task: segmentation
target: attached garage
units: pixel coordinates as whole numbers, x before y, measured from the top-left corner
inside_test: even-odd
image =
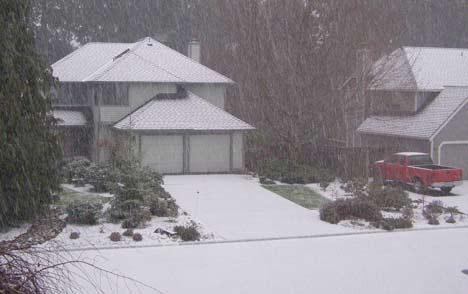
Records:
[[[141,151],[140,155],[143,165],[148,166],[161,173],[167,174],[182,173],[183,171],[183,136],[179,135],[157,135],[153,136],[149,135],[142,135],[140,141]]]
[[[244,158],[243,137],[245,132],[254,128],[221,109],[188,92],[186,97],[154,99],[114,125],[115,130],[130,131],[138,136],[139,145],[138,152],[143,164],[150,167],[163,174],[200,173],[223,173],[244,171]]]
[[[450,166],[461,168],[464,170],[464,178],[468,180],[468,141],[458,141],[460,142],[454,141],[456,142],[443,142],[439,147],[439,165]]]

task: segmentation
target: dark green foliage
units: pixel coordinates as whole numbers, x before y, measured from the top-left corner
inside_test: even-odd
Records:
[[[151,214],[148,209],[142,208],[140,206],[140,208],[132,210],[128,217],[122,222],[122,228],[137,228],[137,227],[145,225],[145,223],[151,220]]]
[[[439,225],[440,223],[437,216],[435,215],[429,215],[426,217],[428,220],[428,224],[431,225]]]
[[[139,233],[135,233],[134,235],[133,233],[132,239],[137,242],[142,241],[143,239],[142,235]]]
[[[69,238],[73,240],[78,239],[80,237],[80,233],[78,232],[71,232]]]
[[[403,229],[412,228],[413,225],[411,219],[405,218],[406,217],[403,217],[399,218],[385,218],[381,220],[380,225],[383,229],[391,231],[391,230],[398,229]]]
[[[456,223],[456,221],[454,217],[452,216],[451,216],[447,218],[446,221],[448,223],[452,223],[450,224]]]
[[[128,237],[132,237],[134,234],[133,229],[126,229],[123,233],[122,235]]]
[[[76,184],[74,183],[80,182],[84,184],[88,168],[91,166],[91,161],[85,158],[80,158],[82,159],[77,159],[64,162],[61,171],[62,177],[65,182]]]
[[[382,215],[378,206],[374,202],[364,199],[338,199],[338,200],[324,204],[320,209],[320,219],[330,223],[335,224],[343,220],[355,218],[364,219],[368,221],[379,221],[382,219]]]
[[[109,237],[111,241],[116,242],[121,241],[121,234],[118,232],[112,232],[110,236]]]
[[[182,240],[183,241],[199,241],[201,236],[195,224],[192,223],[191,225],[187,226],[176,226],[174,227],[174,231]]]
[[[89,184],[93,185],[95,189],[95,192],[101,193],[102,192],[108,192],[114,188],[115,178],[114,172],[111,166],[107,164],[98,164],[91,162],[87,159],[77,159],[65,163],[62,168],[62,176],[66,182],[74,184],[80,186],[80,185]]]
[[[68,205],[66,209],[67,215],[67,222],[72,223],[91,225],[97,224],[102,208],[102,203],[89,202],[75,201]]]
[[[332,182],[335,178],[333,174],[326,170],[303,164],[295,163],[289,161],[281,160],[270,160],[259,167],[258,173],[262,177],[279,181],[290,184],[303,184],[307,183]]]
[[[19,221],[28,220],[48,207],[51,200],[51,193],[59,188],[60,178],[57,167],[61,154],[57,136],[51,131],[55,121],[49,116],[51,109],[50,87],[52,83],[51,72],[36,52],[35,44],[32,32],[29,26],[31,22],[30,15],[30,1],[20,1],[4,0],[0,8],[0,139],[0,227],[8,226]]]
[[[378,185],[371,185],[369,189],[369,196],[370,200],[375,202],[376,205],[382,209],[387,210],[396,210],[398,211],[404,207],[410,206],[412,202],[407,192],[405,192],[402,188],[398,187],[393,187]]]
[[[160,217],[177,217],[178,213],[178,207],[174,200],[172,199],[166,199],[155,197],[153,197],[149,202],[149,207],[152,215],[154,215]]]

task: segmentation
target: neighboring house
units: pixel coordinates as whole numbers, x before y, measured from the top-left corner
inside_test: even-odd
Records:
[[[366,93],[367,102],[366,107],[367,117],[357,129],[357,135],[362,146],[371,147],[386,147],[388,152],[399,151],[414,151],[430,153],[435,162],[439,164],[463,168],[465,179],[468,179],[468,49],[426,48],[405,47],[395,51],[391,54],[382,58],[373,65],[373,79]]]
[[[102,162],[109,160],[114,152],[120,148],[126,148],[130,141],[145,166],[149,166],[162,173],[201,173],[242,171],[244,167],[244,133],[254,128],[224,111],[226,90],[234,81],[204,66],[199,63],[200,49],[196,41],[189,44],[189,54],[193,59],[179,53],[150,38],[146,38],[134,43],[88,43],[52,65],[53,74],[59,81],[59,86],[54,103],[54,116],[59,119],[58,125],[63,134],[65,157],[86,156],[95,161]]]

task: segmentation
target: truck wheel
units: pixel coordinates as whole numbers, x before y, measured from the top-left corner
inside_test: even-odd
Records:
[[[424,192],[425,188],[423,183],[422,183],[420,179],[415,179],[414,182],[414,191],[419,194],[423,192]]]
[[[452,187],[442,187],[441,190],[445,195],[449,195],[452,189]]]

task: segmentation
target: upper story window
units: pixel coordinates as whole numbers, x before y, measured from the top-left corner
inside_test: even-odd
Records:
[[[128,85],[121,84],[117,84],[111,83],[113,84],[105,84],[99,85],[99,88],[101,96],[101,105],[120,105],[125,106],[129,105],[128,89]],[[96,100],[96,105],[98,102]]]
[[[58,83],[57,88],[52,90],[53,104],[60,105],[87,105],[89,100],[88,89],[86,84],[80,83]]]

